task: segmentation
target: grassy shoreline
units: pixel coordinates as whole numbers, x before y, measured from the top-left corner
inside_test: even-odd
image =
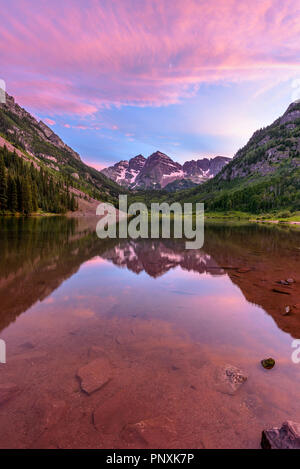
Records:
[[[225,211],[223,212],[205,212],[205,221],[230,222],[241,222],[264,223],[278,224],[299,225],[300,227],[300,211],[293,214],[287,212],[283,212],[268,214],[260,214],[260,215],[237,211]],[[69,212],[61,214],[39,211],[27,215],[20,213],[14,213],[6,211],[7,212],[0,213],[0,217],[28,218],[29,217],[45,217],[66,216],[70,216]],[[171,213],[171,219],[173,214]]]
[[[211,220],[222,221],[246,221],[253,222],[262,223],[283,224],[300,225],[300,211],[293,214],[287,211],[284,211],[276,213],[266,214],[254,214],[236,211],[227,211],[225,212],[205,212],[205,219]]]
[[[18,212],[11,212],[5,211],[7,212],[0,212],[0,217],[20,218],[24,218],[41,217],[46,217],[61,216],[65,216],[68,214],[66,213],[60,214],[56,213],[46,212],[41,211],[37,212],[29,213],[31,214],[26,214]]]

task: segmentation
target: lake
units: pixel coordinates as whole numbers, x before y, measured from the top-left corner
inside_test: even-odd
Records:
[[[0,448],[259,448],[262,430],[289,420],[300,421],[299,387],[300,383],[300,365],[292,362],[293,340],[300,339],[300,230],[279,226],[229,223],[206,224],[204,247],[200,250],[185,250],[184,240],[101,240],[96,237],[94,220],[55,217],[40,219],[0,219],[0,338],[6,342],[6,364],[0,364]],[[224,371],[229,365],[240,369],[248,379],[234,392],[224,380]],[[259,361],[272,356],[277,363],[272,370],[264,370]],[[277,283],[287,279],[294,280],[288,286]],[[290,314],[283,314],[289,305]]]

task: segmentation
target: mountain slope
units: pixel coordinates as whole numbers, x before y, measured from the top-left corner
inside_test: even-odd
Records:
[[[192,187],[205,181],[215,176],[231,159],[220,156],[210,159],[206,158],[197,160],[187,161],[182,165],[174,161],[167,155],[157,150],[146,159],[141,154],[127,161],[120,161],[113,166],[102,170],[102,173],[118,183],[131,189],[139,189],[146,190],[153,189],[158,190],[166,188],[170,191],[174,191],[184,187]],[[182,183],[175,184],[175,181],[182,181]]]
[[[165,191],[170,192],[174,192],[189,189],[197,186],[198,184],[194,182],[190,179],[184,179],[186,178],[182,179],[179,179],[167,184],[164,189]]]
[[[37,121],[32,115],[18,105],[12,96],[6,95],[6,104],[0,104],[0,135],[17,148],[25,157],[39,167],[42,167],[50,171],[54,178],[63,178],[67,180],[69,185],[95,199],[107,201],[115,201],[118,195],[122,190],[117,184],[95,169],[88,166],[81,160],[79,155],[67,145],[45,124],[41,121]],[[2,141],[2,146],[6,143]]]
[[[285,113],[271,125],[255,132],[247,144],[239,150],[231,162],[223,168],[215,178],[192,190],[182,192],[170,197],[174,200],[205,202],[207,210],[242,210],[256,213],[282,209],[286,209],[294,211],[300,210],[300,102],[296,101],[290,105]]]

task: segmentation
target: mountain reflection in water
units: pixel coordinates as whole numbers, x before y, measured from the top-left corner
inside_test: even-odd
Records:
[[[200,250],[186,250],[183,241],[162,239],[158,240],[99,240],[94,231],[96,221],[58,217],[43,219],[1,219],[0,250],[1,254],[0,275],[0,297],[1,301],[0,330],[4,328],[20,314],[28,309],[37,301],[41,301],[49,295],[65,280],[75,274],[83,263],[97,256],[107,260],[119,267],[125,268],[137,274],[144,272],[154,278],[158,278],[172,269],[179,268],[201,274],[208,273],[213,276],[227,275],[241,290],[246,299],[251,302],[262,306],[275,320],[281,328],[296,337],[300,337],[300,231],[272,226],[244,225],[210,225],[206,227],[204,248]],[[292,277],[295,282],[288,291],[289,295],[273,292],[273,288],[279,286],[278,282]],[[294,307],[294,314],[288,318],[282,314],[287,303]]]
[[[292,338],[300,338],[300,231],[272,226],[226,224],[207,225],[203,250],[185,250],[184,240],[99,240],[95,233],[96,220],[55,217],[42,219],[0,219],[0,337],[7,343],[7,363],[0,366],[0,447],[25,448],[254,448],[259,446],[261,429],[279,424],[288,419],[300,421],[299,393],[300,367],[291,362]],[[86,366],[98,368],[103,361],[109,365],[109,380],[101,389],[89,395],[81,391],[79,377]],[[234,396],[219,388],[218,375],[227,363],[245,370],[248,379]],[[274,369],[267,373],[260,365],[260,360],[272,355],[276,361]],[[288,278],[295,281],[288,286],[277,283]],[[143,436],[137,431],[142,421],[146,431]],[[290,306],[291,313],[283,316],[286,306]]]

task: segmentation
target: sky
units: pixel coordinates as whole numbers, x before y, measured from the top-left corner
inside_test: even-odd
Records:
[[[46,123],[89,164],[99,169],[141,153],[146,157],[158,149],[179,162],[218,155],[233,156],[238,149],[245,144],[255,130],[269,124],[285,111],[289,104],[300,97],[300,0],[254,0],[250,2],[237,0],[26,0],[0,0],[1,13],[0,36],[0,79],[5,80],[7,92],[15,97],[17,102]]]

